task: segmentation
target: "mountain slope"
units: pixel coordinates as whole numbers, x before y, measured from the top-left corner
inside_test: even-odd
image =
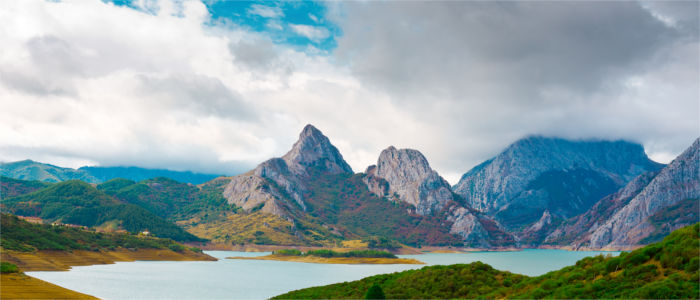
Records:
[[[1,176],[0,177],[0,199],[5,198],[13,197],[33,192],[49,185],[49,184],[44,182],[33,180],[32,181],[22,180]]]
[[[454,191],[464,197],[468,204],[490,216],[494,216],[497,221],[511,231],[520,233],[533,230],[532,226],[540,220],[550,219],[556,223],[585,212],[601,198],[616,191],[632,179],[645,172],[658,170],[663,166],[650,160],[640,145],[622,141],[571,141],[557,138],[529,137],[514,143],[497,156],[468,171],[454,187]]]
[[[134,181],[140,181],[149,179],[165,177],[182,183],[201,184],[214,179],[220,175],[197,173],[189,171],[176,171],[161,169],[151,169],[136,167],[124,167],[120,166],[116,167],[108,167],[88,166],[77,169],[80,171],[85,171],[99,182],[105,182],[117,178],[122,178]]]
[[[49,222],[57,222],[94,227],[100,227],[119,229],[123,229],[130,232],[139,232],[146,230],[159,237],[171,238],[180,241],[199,241],[202,240],[186,232],[174,224],[166,221],[143,208],[136,205],[121,202],[104,193],[87,183],[76,180],[64,181],[66,182],[57,183],[31,193],[0,200],[3,210],[22,216],[38,217]]]
[[[700,223],[674,231],[660,243],[650,245],[629,253],[623,253],[618,257],[600,256],[584,258],[574,265],[536,277],[529,277],[496,270],[480,262],[442,266],[431,266],[420,269],[373,276],[360,280],[298,290],[274,297],[273,299],[360,299],[374,285],[378,285],[389,300],[390,299],[514,298],[540,299],[545,298],[569,299],[574,298],[602,299],[609,298],[631,298],[664,299],[697,298],[700,291],[699,269],[700,243]]]
[[[662,170],[637,194],[623,207],[612,216],[603,224],[592,232],[590,236],[590,247],[600,248],[605,247],[626,247],[635,246],[653,233],[658,235],[659,223],[674,222],[673,226],[667,227],[666,232],[688,224],[684,222],[676,222],[683,212],[682,210],[674,212],[672,208],[669,212],[668,208],[685,200],[687,208],[698,207],[693,203],[700,200],[700,138],[697,138],[689,148]],[[697,211],[694,211],[695,218],[689,217],[691,223],[697,221]],[[663,215],[667,215],[668,219],[664,219]]]
[[[160,177],[136,182],[125,179],[114,179],[98,185],[98,189],[124,202],[140,206],[161,217],[174,222],[190,219],[197,216],[220,211],[235,209],[227,204],[222,194],[221,180],[214,180],[197,186],[179,182],[168,178]]]

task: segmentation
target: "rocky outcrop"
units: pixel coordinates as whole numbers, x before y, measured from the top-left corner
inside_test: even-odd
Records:
[[[336,147],[331,144],[329,139],[312,125],[306,125],[300,134],[299,138],[290,151],[280,158],[272,158],[262,163],[250,172],[233,177],[225,188],[224,195],[229,204],[234,204],[248,211],[260,209],[264,212],[282,216],[292,209],[306,210],[306,204],[304,200],[304,193],[308,190],[304,182],[317,175],[328,174],[352,173],[350,166],[346,163]]]
[[[254,175],[240,175],[232,178],[230,182],[225,187],[223,195],[228,201],[229,204],[233,204],[249,212],[255,210],[277,215],[283,215],[284,211],[280,206],[279,200],[284,198],[279,191],[262,178]]]
[[[648,218],[665,208],[686,200],[698,201],[700,197],[700,137],[692,145],[677,158],[662,170],[637,194],[623,207],[602,224],[591,232],[589,247],[594,248],[619,248],[632,247],[638,245],[655,230],[656,226]]]
[[[516,232],[524,230],[539,220],[544,212],[548,211],[553,216],[564,219],[583,213],[604,196],[614,192],[629,181],[642,173],[659,169],[662,165],[649,160],[641,145],[623,141],[570,141],[556,138],[530,137],[518,141],[498,155],[467,172],[453,188],[456,193],[464,197],[469,205],[476,209],[494,217],[506,227]]]
[[[447,221],[452,222],[450,229],[450,233],[458,235],[463,238],[465,245],[477,248],[489,248],[493,245],[488,241],[491,239],[488,232],[484,227],[478,218],[467,209],[463,207],[456,207],[447,218]]]
[[[371,192],[380,197],[384,197],[391,201],[400,201],[410,204],[414,207],[414,213],[422,216],[444,220],[444,225],[449,227],[449,233],[460,236],[466,246],[478,248],[505,247],[514,245],[514,241],[512,236],[504,232],[496,222],[480,214],[476,214],[472,208],[464,205],[459,196],[453,193],[448,183],[435,171],[431,169],[427,160],[419,151],[411,149],[398,149],[391,146],[381,152],[377,164],[368,167],[363,180]]]
[[[416,214],[425,215],[441,211],[449,202],[453,201],[453,195],[448,182],[431,169],[426,159],[419,151],[411,149],[402,149],[398,150],[391,146],[381,152],[376,166],[370,166],[367,170],[367,177],[366,182],[370,191],[381,197],[388,195],[396,194],[399,200],[414,205]],[[381,180],[387,181],[384,185]]]

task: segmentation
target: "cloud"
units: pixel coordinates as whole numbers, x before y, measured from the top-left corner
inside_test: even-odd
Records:
[[[413,144],[422,149],[438,169],[456,174],[495,154],[513,140],[528,134],[556,135],[572,138],[622,138],[642,142],[653,152],[665,151],[678,154],[699,135],[698,92],[698,36],[680,26],[669,26],[650,13],[651,8],[632,2],[477,2],[444,2],[438,3],[404,2],[347,2],[338,4],[343,16],[333,16],[343,30],[335,57],[349,66],[353,75],[367,87],[387,93],[396,104],[411,112],[416,120],[425,124],[439,124],[439,142],[421,142],[418,134]],[[664,9],[669,17],[677,10],[687,14],[677,20],[697,20],[698,9]]]
[[[330,138],[356,172],[375,162],[381,150],[391,145],[422,150],[434,168],[454,184],[461,174],[524,135],[541,134],[577,138],[594,137],[640,141],[652,156],[667,159],[681,153],[697,136],[700,123],[698,59],[697,13],[692,4],[616,2],[335,2],[312,13],[325,23],[336,22],[342,35],[326,27],[284,23],[270,16],[262,24],[276,24],[316,43],[336,39],[339,47],[319,55],[277,39],[275,29],[259,30],[230,21],[213,20],[206,5],[198,1],[152,1],[142,10],[95,1],[25,1],[5,1],[0,6],[4,29],[0,33],[0,107],[0,161],[32,159],[76,167],[83,164],[128,165],[231,174],[242,172],[273,156],[282,156],[291,146],[306,123],[314,124]]]
[[[327,28],[300,24],[290,24],[290,26],[294,32],[307,38],[315,42],[319,42],[329,37],[330,33]]]
[[[256,15],[267,18],[279,18],[283,16],[284,16],[284,14],[280,8],[261,5],[257,4],[252,4],[248,10],[248,13],[251,14]]]

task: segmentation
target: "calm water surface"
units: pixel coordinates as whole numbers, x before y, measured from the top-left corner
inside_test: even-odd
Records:
[[[32,276],[77,291],[105,299],[264,299],[296,289],[360,279],[372,275],[394,272],[424,267],[421,265],[342,265],[250,260],[231,260],[223,258],[230,256],[262,256],[270,253],[252,253],[228,251],[204,251],[209,255],[219,258],[217,262],[171,262],[153,261],[119,262],[115,264],[74,267],[68,272],[26,272]],[[583,257],[604,254],[616,255],[620,252],[545,250],[535,249],[512,252],[478,252],[450,254],[401,255],[400,257],[415,258],[430,265],[464,263],[479,261],[489,264],[497,269],[528,275],[539,275],[573,264]]]

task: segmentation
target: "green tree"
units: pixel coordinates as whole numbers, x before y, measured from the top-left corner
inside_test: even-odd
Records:
[[[382,289],[379,285],[375,283],[370,287],[365,295],[365,299],[386,299],[385,295]]]

